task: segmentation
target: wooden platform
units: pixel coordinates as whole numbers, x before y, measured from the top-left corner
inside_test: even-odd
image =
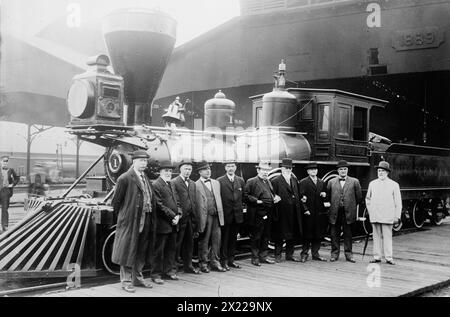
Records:
[[[243,268],[222,273],[216,272],[199,275],[180,273],[180,281],[168,281],[163,285],[154,285],[153,289],[137,288],[136,294],[128,294],[121,289],[120,283],[95,287],[48,294],[43,296],[66,297],[101,297],[120,296],[139,297],[143,296],[154,297],[267,297],[340,296],[394,296],[415,295],[437,284],[445,284],[450,282],[450,221],[438,227],[426,227],[427,230],[399,235],[394,238],[394,257],[397,265],[393,266],[385,264],[368,264],[371,258],[372,244],[370,240],[366,257],[362,260],[361,252],[364,244],[362,240],[354,243],[355,258],[358,262],[354,264],[345,261],[343,254],[337,262],[326,262],[308,261],[304,263],[288,262],[284,261],[275,265],[264,264],[260,267],[252,266],[249,259],[238,261]],[[321,255],[329,258],[330,247],[322,247]],[[380,273],[377,286],[376,272]],[[300,254],[296,249],[295,256]]]

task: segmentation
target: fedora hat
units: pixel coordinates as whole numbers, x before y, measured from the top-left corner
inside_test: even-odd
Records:
[[[266,169],[271,170],[272,168],[269,161],[260,161],[260,163],[255,167],[258,169]]]
[[[318,167],[317,163],[313,162],[312,162],[308,164],[307,163],[306,170],[313,169],[317,169]]]
[[[194,164],[190,161],[183,161],[178,165],[179,169],[184,165],[191,165],[193,168]]]
[[[376,169],[383,169],[389,172],[391,171],[390,166],[390,164],[388,162],[384,161],[380,161],[378,165],[379,166],[375,166]]]
[[[290,158],[283,158],[281,163],[281,167],[292,168],[293,168],[293,166],[292,159]]]
[[[150,157],[146,151],[142,150],[137,150],[132,153],[132,159],[135,160],[133,159],[144,158],[149,159]]]
[[[210,168],[210,166],[208,162],[206,161],[202,161],[198,163],[197,168],[196,170],[199,171],[205,169]]]
[[[337,169],[338,169],[342,167],[347,167],[348,169],[349,165],[348,162],[344,160],[340,160],[337,165]]]
[[[163,161],[159,164],[158,169],[159,171],[163,169],[174,169],[174,168],[173,164],[169,161]]]

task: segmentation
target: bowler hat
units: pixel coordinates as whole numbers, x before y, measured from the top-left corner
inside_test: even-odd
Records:
[[[260,164],[256,166],[256,168],[263,169],[270,169],[268,170],[272,169],[272,168],[269,161],[262,161],[259,163]]]
[[[376,169],[383,169],[389,172],[391,171],[390,168],[390,164],[388,162],[384,161],[380,161],[378,166],[375,166]]]
[[[179,164],[178,168],[179,166],[179,170],[183,165],[191,165],[193,168],[193,163],[190,161],[183,161]]]
[[[349,165],[348,162],[344,160],[340,160],[337,165],[337,169],[338,169],[342,167],[347,167],[348,169]]]
[[[317,169],[318,167],[317,163],[313,162],[312,162],[308,164],[307,163],[306,170],[313,169]]]
[[[132,153],[132,159],[135,160],[133,159],[144,158],[149,159],[150,157],[146,151],[142,150],[137,150]]]
[[[167,169],[174,169],[174,168],[173,164],[169,161],[163,161],[159,164],[158,169],[158,170]]]
[[[293,168],[292,159],[290,158],[283,158],[281,163],[281,167]]]
[[[235,160],[226,160],[228,161],[224,161],[223,164],[225,166],[228,164],[235,164],[237,167],[237,161]]]
[[[197,171],[199,171],[205,169],[210,168],[210,166],[208,162],[206,161],[202,161],[198,163],[197,167]]]

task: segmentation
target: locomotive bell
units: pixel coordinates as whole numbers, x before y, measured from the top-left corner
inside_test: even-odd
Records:
[[[296,116],[298,109],[296,97],[285,90],[285,75],[286,65],[283,60],[279,66],[279,71],[273,91],[264,95],[262,99],[262,120],[261,127],[282,128],[290,130],[294,130],[297,123],[297,116]]]
[[[68,93],[67,101],[67,105],[71,118],[70,126],[79,126],[96,124],[105,125],[123,125],[123,89],[124,83],[122,77],[111,73],[107,69],[110,63],[108,56],[104,55],[97,55],[89,59],[87,63],[90,68],[84,73],[74,77]]]
[[[125,85],[126,113],[126,121],[127,125],[151,124],[151,105],[160,83],[176,41],[176,21],[168,15],[158,11],[146,9],[121,9],[113,12],[103,20],[103,31],[105,40],[115,73],[120,74],[124,79]]]
[[[236,106],[234,102],[226,98],[225,94],[220,90],[216,94],[213,99],[206,101],[204,107],[205,119],[204,117],[205,125],[205,130],[212,128],[218,128],[224,130],[228,127],[234,126],[234,121]]]

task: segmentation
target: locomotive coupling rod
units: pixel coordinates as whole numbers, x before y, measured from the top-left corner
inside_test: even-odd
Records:
[[[70,187],[61,197],[62,199],[66,198],[69,193],[74,189],[89,172],[103,159],[104,155],[103,153],[101,156],[99,156],[97,160],[89,167],[86,170]]]

